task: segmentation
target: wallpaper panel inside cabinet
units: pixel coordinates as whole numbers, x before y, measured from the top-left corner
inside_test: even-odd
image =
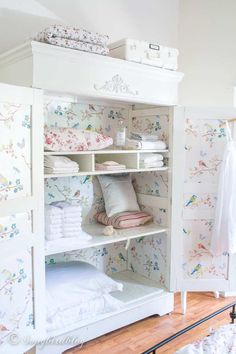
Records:
[[[73,103],[56,98],[48,98],[45,104],[45,125],[51,127],[55,126],[64,127],[84,128],[97,131],[111,136],[115,139],[115,134],[119,118],[123,117],[125,121],[127,128],[136,131],[151,133],[156,133],[168,143],[168,139],[169,123],[167,115],[143,117],[134,117],[130,122],[128,108],[120,107],[112,107],[83,103]],[[114,245],[107,245],[103,247],[99,247],[71,252],[55,256],[47,257],[46,262],[51,263],[75,259],[87,261],[109,274],[119,271],[130,269],[155,280],[160,281],[164,284],[166,267],[166,235],[157,235],[150,237],[132,240],[128,251],[125,250],[125,242],[120,242]],[[96,212],[104,210],[104,202],[101,189],[97,177],[87,176],[82,177],[53,178],[45,180],[45,202],[48,204],[54,201],[65,200],[73,203],[82,205],[83,211],[83,223],[95,223],[94,216]],[[164,173],[160,174],[153,172],[133,174],[133,182],[136,192],[158,196],[168,197],[168,175]],[[154,215],[154,221],[163,226],[167,224],[167,210],[163,209],[159,209],[155,210],[146,206],[142,206],[143,209]]]
[[[227,279],[227,270],[228,256],[225,254],[219,257],[213,257],[209,251],[209,249],[214,219],[214,214],[217,197],[217,186],[220,168],[226,140],[226,135],[222,121],[214,119],[192,119],[188,116],[185,123],[185,169],[183,219],[183,255],[184,261],[182,265],[184,279]]]

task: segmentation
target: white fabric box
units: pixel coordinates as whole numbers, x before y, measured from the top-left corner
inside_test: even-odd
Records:
[[[178,66],[178,50],[174,48],[165,47],[158,44],[153,44],[146,41],[137,40],[129,39],[123,39],[109,45],[109,55],[112,57],[136,62],[167,69],[173,70],[177,70]]]

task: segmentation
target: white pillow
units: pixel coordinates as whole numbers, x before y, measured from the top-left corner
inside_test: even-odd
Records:
[[[62,311],[71,307],[87,301],[114,291],[122,291],[123,287],[123,284],[117,282],[112,279],[92,265],[88,263],[79,261],[75,261],[71,262],[67,262],[55,264],[46,265],[46,284],[48,301],[49,305],[48,311],[51,315],[59,310]],[[53,301],[49,301],[50,298]]]
[[[130,174],[125,175],[113,176],[110,175],[98,176],[98,177],[102,190],[105,204],[105,208],[107,216],[111,217],[116,214],[128,211],[141,211],[137,202],[137,198],[132,183]]]

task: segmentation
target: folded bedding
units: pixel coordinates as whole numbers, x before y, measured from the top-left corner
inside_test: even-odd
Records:
[[[46,155],[44,158],[44,166],[48,168],[53,168],[57,169],[64,168],[76,168],[78,167],[78,163],[65,156],[54,156]]]
[[[97,269],[92,265],[85,262],[78,261],[70,262],[46,265],[46,301],[47,323],[47,329],[52,331],[77,322],[95,317],[100,314],[118,310],[123,306],[123,303],[109,294],[114,291],[122,291],[123,285],[115,281],[102,272]]]
[[[46,40],[50,41],[51,38],[60,38],[69,39],[77,41],[81,41],[87,43],[93,43],[102,46],[107,46],[109,38],[109,36],[100,34],[95,32],[93,32],[83,29],[73,27],[69,26],[57,25],[51,25],[51,26],[47,28],[43,31],[39,33],[37,37],[39,41],[41,38],[42,40],[46,39]]]
[[[120,164],[116,162],[112,161],[108,161],[101,163],[97,163],[95,164],[95,168],[96,170],[113,171],[120,170],[124,170],[126,169],[126,165]]]
[[[98,222],[108,226],[111,225],[115,228],[120,229],[130,228],[133,227],[137,227],[151,221],[153,218],[150,214],[143,212],[137,211],[139,212],[127,212],[119,213],[111,217],[107,216],[106,212],[101,212],[96,214],[95,217]]]
[[[154,153],[145,153],[147,154],[142,154],[140,157],[140,162],[147,163],[151,163],[159,161],[162,161],[163,159],[163,155]]]
[[[236,324],[227,324],[216,329],[208,336],[193,343],[185,346],[181,349],[174,353],[179,354],[232,354],[236,354]]]
[[[126,148],[129,149],[137,149],[150,150],[154,149],[158,150],[162,150],[166,149],[166,144],[165,142],[160,140],[156,141],[140,141],[133,139],[126,138]]]
[[[163,161],[159,161],[147,163],[141,161],[140,164],[140,168],[157,168],[162,167],[164,166],[164,162]]]
[[[148,134],[136,132],[131,132],[130,134],[130,138],[135,140],[148,141],[158,141],[158,135],[154,134]]]
[[[81,42],[83,41],[78,41],[57,37],[53,37],[47,38],[49,37],[44,37],[44,40],[39,40],[46,43],[66,48],[68,48],[83,51],[102,55],[106,55],[109,53],[109,49],[106,47],[101,46],[96,44]]]

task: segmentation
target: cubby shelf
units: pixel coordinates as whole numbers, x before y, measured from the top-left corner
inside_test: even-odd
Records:
[[[156,149],[146,150],[136,149],[126,149],[128,150],[122,149],[114,149],[116,148],[112,149],[93,150],[77,151],[68,151],[60,152],[62,151],[57,152],[51,151],[46,151],[45,150],[44,155],[54,155],[58,156],[61,155],[65,156],[70,155],[86,155],[97,154],[95,155],[104,154],[126,154],[149,153],[166,153],[170,151],[167,149],[158,150]]]
[[[68,244],[64,243],[60,245],[60,238],[58,242],[52,241],[46,242],[45,253],[46,256],[54,254],[72,251],[74,250],[100,246],[115,243],[113,242],[127,241],[131,239],[153,235],[161,233],[167,232],[167,228],[153,223],[143,226],[127,229],[116,229],[114,236],[104,236],[103,233],[104,225],[98,224],[85,225],[83,230],[92,236],[91,240],[85,243],[81,243],[78,237],[78,240],[72,240],[68,238]]]
[[[140,155],[147,153],[158,153],[164,154],[168,153],[168,150],[130,150],[108,149],[102,149],[104,150],[88,151],[83,151],[71,152],[67,151],[61,152],[48,152],[48,151],[43,154],[46,156],[68,156],[72,160],[77,162],[80,167],[80,171],[76,173],[50,174],[45,174],[43,178],[52,178],[76,176],[92,175],[115,174],[138,172],[161,171],[167,171],[169,167],[165,166],[161,167],[145,168],[140,167]],[[101,163],[108,160],[112,160],[127,166],[126,170],[106,171],[96,170],[95,165],[96,161]]]
[[[159,168],[139,169],[128,169],[117,171],[86,171],[75,173],[70,173],[64,174],[66,173],[56,174],[45,174],[44,177],[45,179],[49,178],[68,177],[80,176],[91,175],[95,175],[114,174],[129,173],[146,172],[157,171],[164,172],[168,170],[168,167],[164,167],[166,166]]]

